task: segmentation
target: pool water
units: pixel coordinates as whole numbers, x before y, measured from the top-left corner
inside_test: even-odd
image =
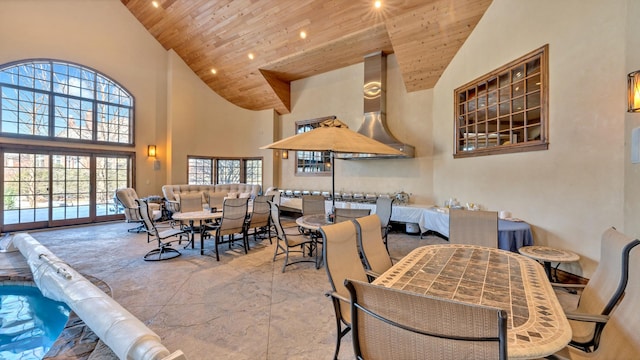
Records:
[[[66,304],[49,299],[43,296],[36,286],[3,285],[0,288],[0,359],[5,360],[17,359],[22,360],[37,360],[42,359],[63,330],[67,322],[70,310]]]

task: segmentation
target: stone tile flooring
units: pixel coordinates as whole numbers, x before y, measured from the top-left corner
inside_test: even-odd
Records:
[[[181,350],[191,359],[331,359],[335,345],[335,319],[331,301],[323,294],[330,289],[324,268],[317,270],[312,263],[302,263],[289,266],[285,273],[281,272],[282,256],[272,262],[274,246],[267,239],[255,243],[252,239],[250,253],[245,255],[240,248],[231,250],[225,245],[220,263],[216,261],[212,241],[205,241],[205,256],[200,256],[198,248],[180,249],[182,256],[167,261],[145,262],[142,256],[156,245],[146,241],[146,235],[126,232],[132,225],[118,222],[96,225],[31,232],[31,235],[79,272],[102,280],[111,287],[113,298],[161,337],[163,343],[170,351]],[[434,236],[420,237],[393,231],[389,237],[391,257],[400,258],[416,247],[446,241]],[[0,253],[0,276],[26,265],[19,253]],[[99,346],[89,360],[107,360],[116,358],[105,346]],[[346,337],[341,344],[340,359],[354,359],[350,338]]]

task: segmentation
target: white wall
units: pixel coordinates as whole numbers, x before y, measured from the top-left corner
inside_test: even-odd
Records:
[[[395,56],[391,55],[387,59],[387,123],[391,132],[398,140],[414,146],[416,150],[416,157],[412,159],[393,159],[352,161],[336,160],[335,165],[336,191],[391,193],[403,191],[410,193],[412,202],[426,204],[432,203],[431,128],[431,90],[407,93],[402,82]],[[356,132],[363,120],[363,99],[364,67],[361,63],[335,71],[296,81],[291,83],[292,103],[292,110],[290,114],[281,116],[283,138],[294,134],[296,121],[334,115]],[[280,187],[284,189],[301,190],[331,190],[331,177],[295,176],[295,156],[291,152],[288,160],[281,160],[282,167]]]
[[[401,140],[416,146],[416,159],[351,162],[338,161],[336,165],[336,189],[387,192],[406,191],[412,193],[412,202],[441,204],[451,196],[463,202],[475,202],[490,210],[508,210],[532,224],[536,244],[556,246],[576,250],[582,257],[580,263],[563,266],[566,271],[589,277],[599,259],[600,235],[610,225],[624,232],[626,224],[637,223],[638,205],[628,201],[627,208],[634,208],[625,224],[625,138],[625,84],[626,64],[639,57],[636,53],[625,60],[628,38],[638,29],[626,29],[628,0],[601,1],[555,0],[528,1],[494,0],[481,21],[450,64],[433,90],[405,93],[394,56],[388,57],[388,120],[392,133]],[[453,90],[545,44],[549,44],[549,150],[459,159],[453,159]],[[358,64],[349,67],[292,83],[292,113],[282,117],[282,132],[285,137],[293,134],[295,121],[335,114],[355,131],[361,122],[362,102],[360,98],[364,65]],[[330,179],[294,176],[294,161],[282,159],[281,188],[330,190]],[[635,167],[627,169],[627,181],[636,184],[639,171]],[[627,189],[640,199],[640,194],[627,184]],[[639,226],[635,226],[629,236],[637,236]]]
[[[624,205],[625,213],[625,219],[624,226],[625,232],[631,236],[640,237],[640,164],[631,164],[631,131],[635,128],[640,127],[640,113],[627,113],[625,119],[626,126],[625,137],[625,201]],[[627,41],[626,46],[626,56],[625,73],[629,73],[640,70],[640,28],[640,23],[637,21],[640,17],[640,1],[634,0],[628,0],[626,37]]]
[[[193,73],[177,54],[171,50],[169,54],[168,121],[168,160],[167,166],[171,169],[166,182],[172,184],[187,184],[187,155],[226,157],[250,157],[263,156],[263,179],[265,188],[273,184],[273,150],[259,150],[260,146],[266,145],[274,141],[273,129],[274,111],[251,111],[242,109],[230,103],[215,93]]]
[[[576,265],[566,267],[573,273],[589,276],[599,258],[600,234],[611,225],[623,231],[624,176],[625,22],[626,0],[605,1],[555,0],[526,1],[494,0],[478,25],[444,73],[434,90],[434,191],[440,202],[452,195],[464,202],[473,201],[493,210],[510,210],[513,215],[527,220],[533,226],[536,243],[575,250],[582,256],[581,269]],[[457,159],[452,158],[453,140],[453,89],[495,69],[547,43],[549,47],[549,150],[524,153]]]
[[[135,151],[137,158],[136,167],[137,189],[140,196],[158,194],[164,180],[164,169],[158,173],[153,171],[153,161],[146,156],[146,147],[150,144],[158,144],[159,158],[163,160],[162,144],[158,136],[159,125],[166,121],[166,52],[160,45],[118,0],[97,0],[93,1],[63,0],[50,1],[42,0],[3,0],[0,7],[0,64],[31,58],[49,58],[72,62],[93,68],[115,80],[134,95],[136,108],[135,119],[136,132],[135,147],[124,149]],[[83,147],[88,146],[67,144],[68,146]],[[3,139],[4,143],[16,140]]]
[[[0,64],[31,58],[50,58],[73,62],[96,69],[118,82],[135,96],[135,146],[123,148],[136,153],[136,187],[139,195],[161,194],[161,185],[174,182],[186,183],[186,155],[250,157],[264,156],[264,186],[273,185],[273,152],[257,148],[274,141],[273,132],[274,116],[272,111],[255,112],[242,109],[226,101],[212,91],[191,71],[173,51],[168,52],[156,41],[119,0],[1,0],[0,12]],[[147,157],[146,150],[149,144],[157,145],[160,170],[153,170],[153,159]],[[70,146],[83,148],[100,146],[68,144]],[[2,141],[24,143],[24,140],[2,139]]]

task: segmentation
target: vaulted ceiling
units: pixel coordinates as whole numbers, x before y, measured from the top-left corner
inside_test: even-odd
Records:
[[[432,88],[493,0],[383,0],[381,8],[373,8],[374,0],[157,0],[157,7],[149,0],[120,0],[166,49],[173,49],[198,76],[214,91],[229,101],[243,108],[254,110],[274,109],[280,114],[290,113],[290,82],[362,62],[365,55],[379,51],[389,54],[395,53],[407,92]],[[302,38],[301,32],[305,32],[307,38]]]

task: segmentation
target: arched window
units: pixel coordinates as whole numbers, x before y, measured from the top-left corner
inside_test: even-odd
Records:
[[[124,88],[108,77],[92,69],[79,65],[61,61],[36,59],[0,66],[0,136],[19,136],[55,138],[81,142],[133,144],[133,127],[134,99]]]
[[[123,187],[135,187],[133,173],[135,158],[133,126],[134,97],[114,80],[88,67],[58,60],[40,59],[29,59],[0,66],[0,138],[26,138],[32,141],[28,145],[7,141],[0,141],[0,172],[3,176],[0,185],[3,195],[0,205],[0,232],[29,230],[39,228],[109,221],[123,218],[123,208],[113,201],[115,189]],[[100,144],[100,148],[86,144]]]

